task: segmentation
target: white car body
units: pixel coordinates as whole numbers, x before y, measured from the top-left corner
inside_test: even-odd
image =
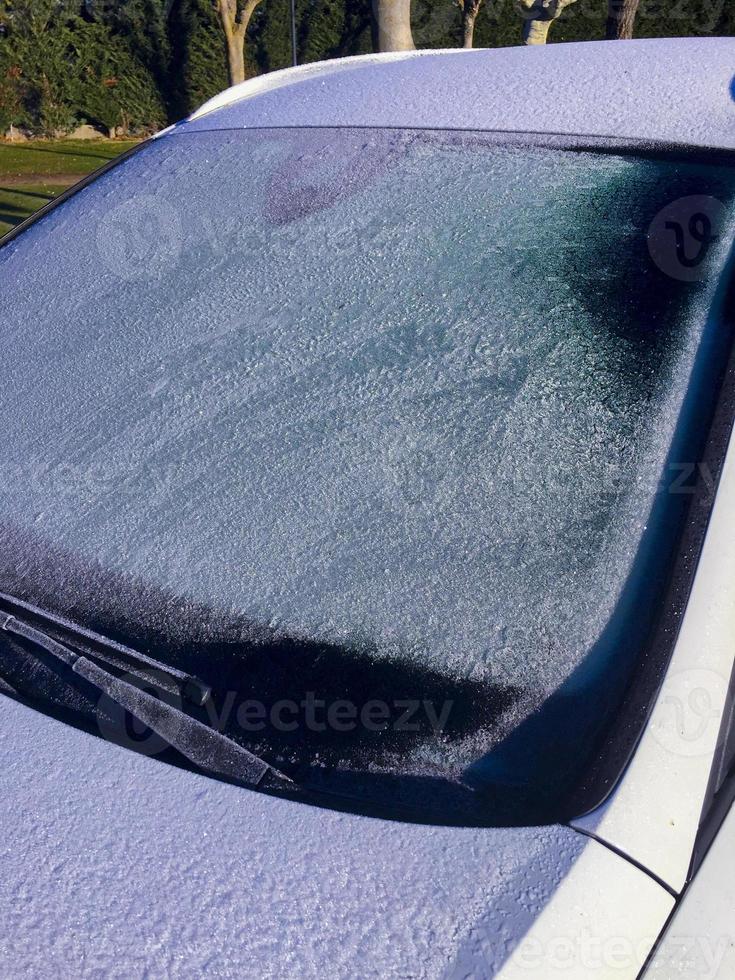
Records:
[[[2,701],[2,856],[0,966],[5,976],[268,977],[574,978],[638,976],[671,919],[648,970],[654,977],[727,977],[735,973],[735,902],[730,873],[735,857],[735,828],[731,813],[692,884],[690,871],[735,656],[735,553],[731,540],[735,505],[735,446],[729,446],[699,564],[669,668],[651,717],[623,777],[603,806],[565,826],[502,829],[423,826],[337,812],[267,796],[168,766],[92,737],[7,698]],[[223,92],[175,130],[307,126],[394,126],[561,133],[735,148],[735,38],[556,45],[541,49],[428,52],[347,59],[275,73]],[[692,740],[691,717],[672,724],[672,708],[704,685],[719,708]]]

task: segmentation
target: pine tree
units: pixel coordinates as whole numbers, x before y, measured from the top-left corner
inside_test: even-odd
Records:
[[[292,62],[290,24],[290,0],[266,0],[255,13],[252,26],[253,38],[252,48],[257,68],[264,73],[288,67]],[[305,11],[312,9],[308,0],[296,0],[297,8],[297,34],[300,43],[305,29]],[[301,53],[301,42],[299,48],[299,60],[303,60]]]
[[[310,62],[370,52],[372,48],[370,5],[361,0],[303,0],[297,8],[300,14],[298,27],[299,39],[299,61]],[[288,16],[285,22],[288,28]]]
[[[75,68],[79,82],[77,101],[79,111],[87,120],[104,127],[112,137],[119,126],[126,133],[142,133],[163,127],[167,119],[166,109],[154,76],[133,53],[125,36],[114,34],[105,23],[87,23],[75,36]]]
[[[169,16],[169,33],[172,56],[172,102],[174,109],[173,115],[178,118],[187,115],[229,84],[224,35],[212,0],[175,0]]]
[[[168,108],[172,108],[173,94],[171,68],[171,47],[168,24],[169,0],[119,0],[114,4],[102,4],[103,20],[108,24],[113,34],[123,40],[132,57],[152,75],[161,99]]]
[[[17,117],[9,121],[26,125],[34,132],[50,135],[70,130],[75,122],[75,103],[79,93],[77,82],[72,66],[74,55],[74,35],[80,24],[80,8],[75,5],[61,5],[54,0],[0,0],[0,20],[3,25],[2,57],[4,84],[13,88]]]

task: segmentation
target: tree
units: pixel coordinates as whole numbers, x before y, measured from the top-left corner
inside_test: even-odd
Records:
[[[457,0],[462,15],[463,43],[463,48],[473,48],[473,43],[475,22],[483,0]]]
[[[160,129],[166,120],[166,111],[153,75],[132,53],[124,38],[110,33],[104,23],[84,23],[76,33],[74,39],[74,56],[69,65],[79,79],[75,109],[88,119],[106,128],[110,137],[114,136],[118,127],[127,132]]]
[[[166,27],[164,0],[118,0],[113,4],[98,0],[86,0],[83,6],[84,17],[75,33],[75,51],[80,69],[82,84],[78,105],[85,116],[107,128],[112,136],[116,129],[143,131],[160,128],[171,114],[170,49]]]
[[[0,129],[19,124],[38,134],[53,136],[67,132],[85,118],[103,127],[113,136],[118,126],[127,131],[145,132],[164,124],[167,117],[156,78],[140,59],[130,41],[130,35],[102,3],[53,0],[0,0],[0,86],[7,90],[1,97],[7,112],[0,112]],[[133,6],[132,0],[126,0],[113,9],[118,13],[126,6]]]
[[[170,113],[174,99],[174,89],[172,85],[171,52],[168,18],[172,5],[171,0],[117,0],[113,4],[96,0],[87,0],[87,8],[93,11],[100,7],[99,19],[109,27],[111,33],[121,38],[132,56],[152,75],[161,97]]]
[[[20,95],[20,91],[18,83],[19,71],[18,67],[3,63],[4,59],[0,56],[0,136],[13,127],[26,123],[26,117]]]
[[[411,28],[411,0],[373,0],[373,7],[377,30],[378,51],[383,52],[403,51],[415,49]]]
[[[307,62],[370,52],[372,48],[371,39],[370,4],[359,0],[311,0],[308,4],[302,1],[296,6],[301,15],[297,20],[297,35],[299,43],[299,61]],[[287,43],[289,32],[283,29],[289,22],[288,4],[284,4],[284,11],[280,18],[280,29],[283,42],[284,66],[290,64],[290,47]],[[268,9],[277,10],[277,5],[273,0],[269,0]]]
[[[608,14],[606,28],[606,38],[611,39],[632,39],[636,15],[639,7],[639,0],[608,0]]]
[[[68,9],[54,0],[0,0],[0,21],[3,26],[3,46],[8,48],[2,59],[8,66],[5,76],[7,84],[15,89],[15,103],[20,109],[20,118],[10,119],[11,123],[23,122],[34,132],[50,136],[72,129],[75,121],[74,105],[78,90],[74,73],[70,68],[74,47],[74,34],[80,23],[79,12],[73,3]]]
[[[212,0],[175,0],[168,20],[169,34],[172,52],[171,61],[171,82],[173,107],[172,118],[180,118],[189,114],[214,95],[226,88],[229,83],[228,66],[223,32],[217,11]]]
[[[576,0],[516,0],[517,8],[524,20],[522,35],[523,43],[529,45],[537,45],[546,43],[551,23],[560,16],[564,8]]]
[[[262,0],[217,0],[218,9],[225,36],[230,82],[232,86],[245,80],[245,45],[247,30],[254,11]]]

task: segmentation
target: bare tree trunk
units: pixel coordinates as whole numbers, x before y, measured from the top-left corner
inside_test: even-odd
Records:
[[[473,47],[475,22],[483,0],[457,0],[459,6],[462,12],[463,40],[463,47],[469,49]]]
[[[576,0],[515,0],[516,7],[523,20],[522,36],[524,45],[537,45],[546,43],[551,23],[559,17],[566,6],[570,5]]]
[[[463,18],[463,48],[468,49],[473,48],[473,44],[475,20],[475,15],[465,14]]]
[[[415,49],[410,23],[411,0],[374,0],[373,8],[377,24],[378,48],[380,52],[402,51]]]
[[[235,85],[245,80],[245,55],[244,51],[247,31],[252,15],[261,0],[216,0],[225,36],[228,61],[229,76],[231,85]]]
[[[237,84],[245,80],[245,71],[244,38],[239,37],[239,32],[232,32],[230,36],[226,38],[228,67],[231,85]]]
[[[541,45],[546,44],[549,31],[552,21],[546,20],[532,19],[534,20],[524,20],[522,30],[522,40],[525,45]]]
[[[634,26],[640,0],[608,0],[608,14],[606,28],[606,38],[611,39],[633,39]]]

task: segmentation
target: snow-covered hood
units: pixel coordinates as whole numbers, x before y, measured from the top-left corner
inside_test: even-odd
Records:
[[[561,921],[557,901],[549,926],[558,932],[565,918],[569,930],[611,898],[626,915],[620,889],[635,885],[647,902],[643,917],[654,938],[670,907],[670,898],[646,876],[598,844],[566,827],[515,829],[446,828],[395,823],[329,811],[266,796],[180,770],[112,745],[3,697],[0,742],[2,847],[0,969],[4,975],[222,977],[434,977],[493,976],[533,925],[561,883],[573,882],[589,896],[585,908],[565,897]]]
[[[215,976],[443,976],[461,961],[478,933],[493,931],[494,968],[500,965],[513,941],[521,937],[584,847],[586,839],[567,828],[489,830],[415,826],[338,813],[265,796],[167,766],[92,737],[4,698],[2,705],[2,879],[0,911],[4,925],[0,953],[4,976],[49,971],[68,975],[73,963],[98,976],[126,975]]]

